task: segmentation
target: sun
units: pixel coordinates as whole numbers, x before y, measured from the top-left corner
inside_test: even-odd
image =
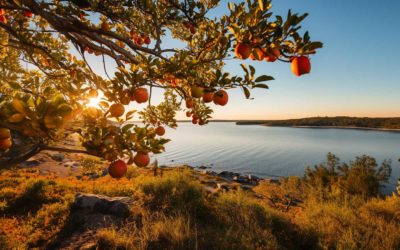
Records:
[[[100,102],[101,102],[104,95],[101,91],[98,91],[98,96],[94,98],[90,98],[88,99],[88,103],[86,105],[87,107],[91,107],[100,108]]]

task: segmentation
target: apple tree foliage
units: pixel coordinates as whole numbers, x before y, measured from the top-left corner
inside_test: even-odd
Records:
[[[254,60],[260,59],[255,49],[261,50],[266,55],[272,51],[279,52],[275,59],[282,62],[290,62],[292,57],[313,54],[323,44],[311,41],[308,31],[300,34],[301,23],[307,14],[300,15],[289,12],[286,17],[275,15],[271,12],[271,0],[248,0],[238,4],[228,3],[227,14],[215,17],[208,13],[221,4],[219,0],[101,0],[1,0],[0,7],[0,127],[9,128],[18,138],[32,142],[36,149],[29,156],[43,149],[50,149],[53,143],[63,139],[65,129],[72,130],[81,134],[82,144],[88,153],[100,156],[110,161],[120,158],[132,160],[134,152],[161,153],[168,140],[156,135],[155,126],[177,127],[176,113],[185,108],[185,100],[192,100],[195,104],[187,111],[205,125],[211,117],[213,104],[206,103],[200,98],[194,98],[191,93],[194,86],[208,92],[241,88],[248,99],[253,88],[269,88],[264,82],[274,79],[270,76],[256,74],[254,67],[242,64],[243,74],[233,75],[224,71],[225,59],[235,59],[240,62],[233,52],[239,43],[251,45]],[[127,106],[134,98],[134,90],[143,86],[148,90],[150,97],[146,103],[134,103],[135,110],[126,110],[123,116],[111,119],[110,105],[117,103]],[[97,74],[86,58],[92,53],[104,66],[104,74]],[[105,94],[98,108],[85,106],[97,91]],[[164,101],[153,105],[151,95],[155,88],[164,91]],[[0,151],[1,157],[6,158],[18,142],[10,150]],[[142,124],[128,122],[132,120],[142,120]],[[110,68],[110,60],[115,67]]]

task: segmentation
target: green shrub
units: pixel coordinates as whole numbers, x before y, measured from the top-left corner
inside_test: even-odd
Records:
[[[204,192],[200,182],[196,180],[191,172],[187,170],[176,170],[167,172],[161,176],[144,177],[140,179],[137,184],[139,189],[145,197],[146,203],[151,210],[161,210],[166,212],[195,214],[202,211],[201,210],[204,206]]]
[[[312,169],[308,167],[305,173],[304,180],[308,185],[311,192],[321,200],[328,199],[333,195],[335,197],[346,197],[346,195],[351,195],[360,196],[365,199],[378,196],[380,193],[380,187],[387,182],[391,174],[391,166],[390,161],[384,161],[379,168],[376,160],[372,157],[364,155],[349,163],[340,163],[340,160],[334,155],[328,152],[327,161],[316,166]]]
[[[104,164],[96,157],[84,157],[80,162],[82,169],[82,174],[85,175],[101,175],[102,172],[104,168]]]

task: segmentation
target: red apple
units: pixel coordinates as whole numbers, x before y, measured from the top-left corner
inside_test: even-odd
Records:
[[[126,175],[127,169],[127,165],[124,161],[120,160],[117,160],[110,164],[109,168],[108,169],[108,173],[114,178],[121,178]]]
[[[311,66],[309,58],[305,56],[298,56],[300,57],[295,57],[292,59],[291,68],[293,72],[296,76],[301,76],[301,75],[310,73],[311,69]]]

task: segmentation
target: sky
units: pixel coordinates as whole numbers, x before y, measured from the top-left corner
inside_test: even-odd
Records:
[[[312,70],[310,74],[299,77],[295,77],[291,71],[290,64],[281,62],[272,63],[247,60],[243,62],[254,66],[258,74],[265,74],[273,76],[276,80],[268,82],[269,90],[259,89],[252,92],[253,100],[246,100],[241,90],[229,90],[229,102],[225,107],[211,105],[214,110],[213,119],[275,119],[298,118],[316,116],[330,116],[387,117],[400,116],[400,62],[399,42],[400,38],[400,19],[397,15],[400,10],[400,0],[392,0],[375,1],[369,0],[336,0],[332,1],[302,0],[274,0],[272,10],[276,14],[286,16],[288,9],[296,13],[310,13],[303,23],[303,31],[308,30],[312,40],[324,42],[324,47],[311,57]],[[240,66],[241,60],[228,60],[225,70],[230,73],[241,72]],[[222,1],[220,6],[212,14],[218,16],[227,12],[227,1]],[[178,119],[184,118],[183,113],[179,113]],[[94,62],[99,68],[103,66],[98,62]]]

